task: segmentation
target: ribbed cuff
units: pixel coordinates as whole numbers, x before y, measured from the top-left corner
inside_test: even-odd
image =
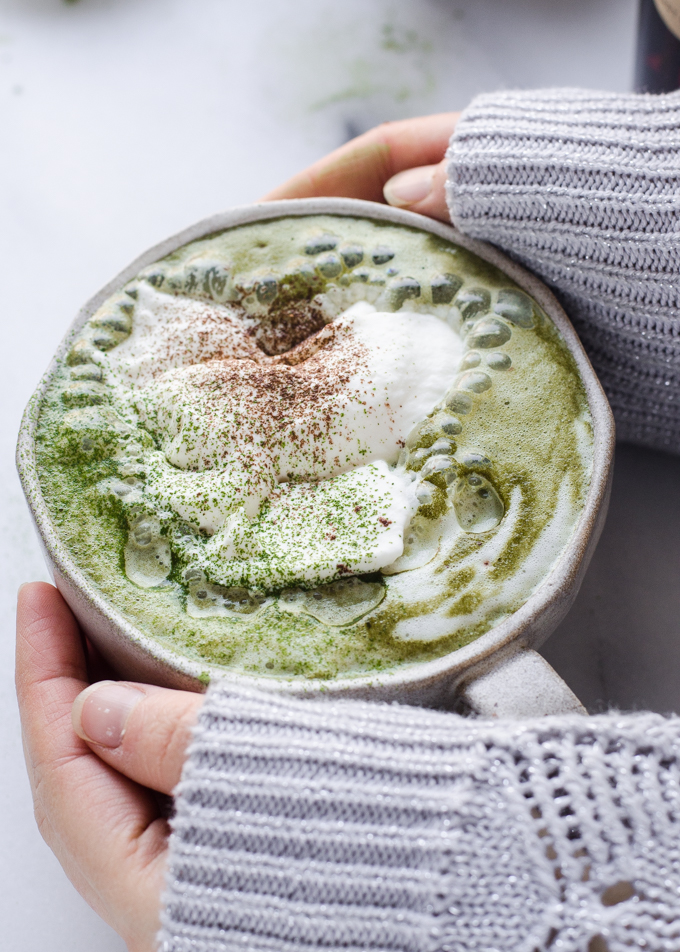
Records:
[[[621,438],[680,452],[680,227],[680,93],[658,96],[623,95],[575,90],[494,93],[477,97],[463,114],[450,145],[447,194],[452,220],[465,234],[495,243],[544,279],[556,291],[579,332],[612,403]]]
[[[353,702],[294,700],[218,684],[210,688],[178,790],[160,947],[165,952],[223,952],[227,950],[399,950],[405,952],[528,952],[562,936],[561,950],[586,948],[589,937],[611,929],[612,914],[600,901],[603,888],[638,873],[647,890],[651,884],[637,847],[640,834],[646,843],[657,824],[649,802],[661,793],[655,771],[674,743],[678,725],[652,715],[630,720],[565,718],[503,726],[418,709]],[[645,756],[655,769],[636,779],[633,769],[640,736],[645,736]],[[615,804],[625,787],[632,808]],[[676,891],[672,909],[680,920]]]

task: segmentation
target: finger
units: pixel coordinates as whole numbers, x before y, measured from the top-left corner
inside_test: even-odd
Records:
[[[406,169],[439,163],[443,158],[460,113],[443,113],[435,115],[382,124],[342,146],[268,194],[263,200],[269,200],[321,196],[343,196],[383,202],[383,186],[393,176]]]
[[[16,686],[22,721],[23,734],[29,758],[29,771],[40,763],[50,759],[53,751],[58,751],[60,757],[78,756],[84,750],[78,739],[74,738],[68,716],[72,700],[86,685],[86,660],[79,632],[74,618],[54,587],[44,583],[31,583],[20,588],[17,610]]]
[[[74,730],[97,754],[101,759],[132,780],[161,793],[170,794],[179,781],[193,727],[204,699],[202,695],[143,684],[104,681],[86,688],[74,701],[72,716]]]
[[[40,830],[77,889],[105,920],[122,935],[149,936],[149,949],[158,926],[158,912],[168,831],[152,796],[101,762],[72,730],[71,709],[73,701],[85,686],[85,657],[78,625],[57,590],[46,583],[31,583],[20,590],[17,614],[17,664],[16,679],[27,764],[34,796],[36,817]]]
[[[447,173],[445,158],[439,164],[409,169],[399,173],[386,182],[384,189],[384,195],[387,202],[396,207],[403,208],[444,221],[451,222],[446,200],[445,188]]]

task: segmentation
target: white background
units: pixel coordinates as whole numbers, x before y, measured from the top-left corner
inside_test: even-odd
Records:
[[[261,0],[249,3],[215,0],[0,0],[0,307],[2,311],[0,454],[2,542],[0,549],[0,700],[3,728],[0,738],[0,947],[6,952],[120,952],[124,945],[79,899],[34,828],[11,679],[15,592],[20,581],[46,577],[14,471],[13,449],[21,412],[69,321],[87,298],[145,248],[198,219],[235,204],[249,202],[343,141],[381,120],[463,107],[476,92],[500,88],[569,84],[624,91],[631,87],[637,0]],[[593,711],[611,704],[667,710],[680,708],[679,665],[680,461],[658,454],[622,446],[619,451],[610,520],[576,606],[544,651]]]

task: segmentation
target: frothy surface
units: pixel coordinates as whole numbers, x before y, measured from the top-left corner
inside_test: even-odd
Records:
[[[438,657],[473,640],[517,609],[547,578],[579,519],[590,480],[592,432],[585,390],[564,341],[538,305],[502,273],[465,250],[417,230],[333,215],[246,224],[191,243],[149,267],[108,299],[70,342],[41,406],[36,440],[40,480],[56,526],[77,561],[115,605],[150,635],[195,659],[244,671],[288,677],[352,677]]]
[[[386,464],[395,464],[410,432],[445,395],[457,371],[463,349],[460,337],[445,323],[428,313],[381,313],[365,301],[353,305],[304,342],[281,356],[270,356],[255,347],[248,323],[233,309],[168,296],[147,289],[138,305],[141,316],[131,336],[108,359],[120,382],[121,399],[128,401],[162,450],[149,461],[147,490],[185,519],[211,534],[222,530],[207,550],[210,575],[217,582],[272,588],[378,570],[403,554],[403,533],[418,505],[411,473],[388,473]]]
[[[418,506],[414,483],[406,474],[392,472],[384,461],[379,460],[317,483],[282,484],[274,490],[256,517],[251,520],[240,513],[234,514],[206,546],[206,566],[212,580],[225,585],[237,584],[265,590],[325,579],[375,572],[402,554],[404,533]]]
[[[149,285],[142,284],[139,288],[132,333],[113,350],[108,358],[111,366],[125,383],[131,386],[144,387],[168,370],[218,359],[239,357],[257,360],[261,354],[253,337],[246,332],[242,317],[235,308],[210,302],[162,294]]]
[[[179,299],[157,294],[155,303],[147,297],[147,315],[153,302],[160,316],[169,316],[170,334],[166,334],[167,322],[157,319],[131,335],[128,346],[112,353],[111,364],[126,382],[137,385],[134,404],[141,420],[160,442],[169,462],[180,469],[202,470],[222,467],[237,458],[248,466],[270,466],[278,481],[295,477],[323,479],[378,458],[394,464],[409,432],[442,399],[456,374],[464,348],[459,336],[435,316],[419,313],[381,313],[365,301],[355,304],[315,335],[282,356],[269,357],[254,346],[246,325],[225,307],[212,314],[208,305]],[[208,329],[204,345],[191,328],[191,321],[174,319],[185,311],[204,327],[213,322],[220,328],[215,340]],[[218,349],[227,351],[220,359],[213,356]]]

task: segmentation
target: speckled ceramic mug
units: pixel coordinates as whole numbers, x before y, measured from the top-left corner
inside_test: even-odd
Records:
[[[204,691],[208,676],[299,695],[342,696],[448,706],[460,697],[478,714],[490,716],[526,716],[584,710],[579,701],[536,650],[566,614],[577,593],[606,517],[613,465],[614,425],[609,405],[572,326],[552,294],[540,281],[490,246],[467,238],[448,225],[383,205],[347,199],[321,198],[259,204],[237,208],[196,224],[146,252],[86,304],[74,322],[26,409],[18,441],[17,462],[22,483],[50,571],[56,584],[86,632],[105,657],[123,677],[184,689]],[[41,401],[59,360],[64,355],[73,336],[109,296],[147,266],[188,243],[231,227],[276,218],[322,214],[357,217],[416,228],[460,245],[501,270],[540,305],[558,329],[578,368],[586,393],[593,426],[593,465],[589,488],[578,523],[562,553],[547,576],[519,609],[469,644],[435,660],[410,665],[379,675],[365,675],[323,681],[250,676],[196,661],[168,649],[134,626],[99,590],[76,563],[59,536],[44,499],[38,478],[34,437]]]

